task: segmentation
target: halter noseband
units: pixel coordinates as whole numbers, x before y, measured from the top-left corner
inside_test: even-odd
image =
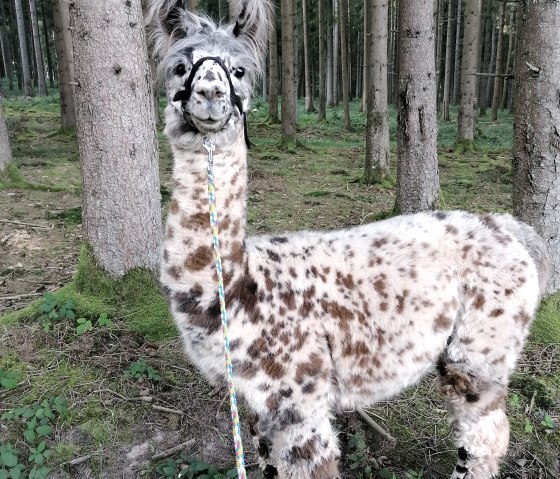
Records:
[[[247,148],[251,146],[248,134],[247,118],[246,113],[243,109],[243,104],[241,99],[236,93],[231,78],[230,72],[220,57],[208,56],[200,58],[197,62],[195,62],[185,84],[185,89],[177,92],[172,101],[181,101],[184,120],[189,124],[197,131],[199,130],[192,124],[191,118],[186,115],[185,103],[188,102],[192,94],[192,85],[196,72],[205,61],[212,60],[218,64],[225,73],[230,87],[230,102],[236,107],[243,118],[244,136]]]

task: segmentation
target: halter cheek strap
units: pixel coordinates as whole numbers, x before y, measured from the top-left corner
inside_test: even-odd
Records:
[[[230,87],[230,102],[236,107],[243,118],[244,136],[247,148],[251,146],[248,134],[247,118],[246,113],[243,109],[243,103],[241,99],[236,93],[231,78],[230,72],[220,57],[208,56],[201,58],[194,64],[185,84],[185,89],[177,92],[172,101],[181,101],[184,119],[190,125],[197,131],[198,131],[192,122],[192,120],[186,112],[185,105],[189,100],[192,95],[192,86],[196,72],[205,61],[211,60],[217,63],[222,69],[224,71]]]

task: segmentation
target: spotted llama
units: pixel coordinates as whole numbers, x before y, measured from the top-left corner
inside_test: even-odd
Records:
[[[531,228],[506,215],[475,215],[459,211],[412,214],[345,230],[329,232],[302,232],[246,237],[247,162],[246,113],[257,74],[261,71],[272,7],[266,0],[238,1],[236,21],[225,26],[185,11],[180,0],[154,0],[150,16],[156,26],[155,41],[169,102],[166,111],[166,131],[174,153],[173,189],[162,255],[161,280],[190,360],[215,384],[225,380],[221,326],[209,220],[206,171],[208,156],[202,142],[206,136],[215,143],[214,165],[230,342],[236,388],[256,419],[250,427],[265,476],[286,479],[325,479],[339,477],[337,462],[340,453],[331,423],[331,411],[369,405],[390,398],[416,382],[436,364],[458,450],[458,461],[452,479],[485,479],[494,476],[508,445],[509,427],[505,412],[506,389],[549,274],[548,257],[543,243]]]

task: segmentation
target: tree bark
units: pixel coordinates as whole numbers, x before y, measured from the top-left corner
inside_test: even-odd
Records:
[[[331,107],[334,105],[333,98],[333,40],[332,33],[333,31],[330,23],[328,20],[330,17],[330,11],[332,8],[327,9],[327,6],[325,9],[325,27],[328,34],[325,36],[327,44],[327,53],[326,76],[326,102],[329,107]]]
[[[344,125],[345,129],[350,130],[351,128],[351,124],[349,110],[349,81],[348,54],[347,21],[347,17],[348,5],[347,0],[339,0],[339,13],[340,35],[341,64],[342,86],[344,117]]]
[[[152,99],[152,82],[146,46],[140,0],[74,0],[70,8],[72,33],[76,66],[76,97],[79,147],[82,166],[83,214],[84,235],[98,263],[112,276],[118,278],[133,268],[142,267],[157,270],[159,263],[159,252],[162,236],[157,140]]]
[[[27,96],[34,96],[29,58],[27,46],[27,42],[25,24],[25,20],[21,0],[15,0],[15,4],[20,53],[21,64],[23,79],[24,94]]]
[[[515,28],[515,16],[516,8],[514,4],[510,9],[509,21],[508,28],[508,47],[506,60],[504,68],[504,73],[507,75],[512,73],[511,64],[511,60],[513,55],[514,35],[513,33]],[[504,80],[504,85],[502,93],[501,105],[501,109],[507,109],[507,102],[508,94],[511,90],[512,82],[506,78]]]
[[[7,128],[1,102],[0,100],[0,172],[4,170],[8,162],[11,161],[12,157]]]
[[[0,19],[0,46],[5,69],[8,80],[8,87],[10,91],[14,89],[14,79],[13,64],[11,50],[11,44],[8,32],[8,29],[5,23],[4,16],[4,12],[2,7],[2,15]]]
[[[493,2],[487,2],[484,11],[483,17],[481,23],[484,27],[481,38],[482,42],[480,72],[490,72],[491,70],[490,66],[492,53],[492,41],[489,40],[493,37],[493,19],[492,8]],[[479,81],[478,93],[479,115],[482,116],[486,114],[486,110],[488,103],[488,86],[486,81]]]
[[[446,121],[450,121],[449,105],[450,99],[451,73],[452,63],[451,65],[452,55],[453,39],[452,35],[453,29],[453,0],[447,0],[447,27],[446,38],[445,61],[444,81],[442,102],[443,118]]]
[[[439,184],[437,161],[437,148],[436,81],[434,50],[434,29],[431,0],[399,0],[399,20],[400,49],[398,95],[398,118],[397,151],[398,155],[397,178],[396,209],[398,213],[407,213],[434,209],[437,203]]]
[[[458,144],[463,144],[469,148],[473,148],[474,138],[474,128],[477,100],[477,75],[478,62],[480,23],[481,0],[466,0],[465,5],[465,21],[463,47],[463,53],[461,73],[460,99],[458,121]]]
[[[560,58],[558,54],[560,50],[560,3],[543,0],[534,1],[522,0],[518,5],[518,25],[517,62],[515,75],[514,138],[513,148],[514,210],[516,216],[535,227],[547,243],[551,261],[551,279],[548,286],[548,293],[560,290],[560,187],[557,171],[560,160]]]
[[[436,79],[436,92],[437,110],[439,111],[443,94],[443,77],[442,73],[443,41],[444,37],[443,32],[444,14],[443,16],[444,8],[444,0],[436,0],[435,3],[437,5],[436,16],[436,24],[435,28],[436,34],[436,59],[435,63]]]
[[[281,0],[282,54],[282,101],[281,105],[283,142],[287,147],[291,147],[295,146],[296,140],[296,79],[294,73],[294,13],[292,0]]]
[[[339,0],[332,0],[333,10],[333,83],[333,106],[338,106],[340,96],[339,87],[339,58],[340,48],[339,25]]]
[[[29,6],[33,37],[33,42],[35,55],[35,59],[37,67],[37,72],[36,72],[38,81],[39,93],[42,97],[48,95],[45,78],[45,71],[42,52],[41,49],[39,27],[37,17],[36,4],[35,0],[29,0]]]
[[[462,10],[462,0],[457,0],[457,11],[456,18],[455,39],[454,64],[453,87],[452,103],[456,105],[458,102],[460,79],[461,51],[461,38]]]
[[[366,51],[366,68],[368,80],[367,87],[367,102],[366,149],[364,175],[365,183],[372,183],[381,181],[389,175],[390,152],[389,147],[388,102],[387,79],[388,9],[388,0],[368,0],[364,14],[367,18],[364,40],[364,47]]]
[[[319,37],[318,41],[319,57],[319,98],[318,121],[326,121],[326,105],[327,101],[326,88],[326,81],[327,73],[325,68],[326,66],[326,34],[327,30],[326,13],[326,0],[319,0],[318,10],[319,20]]]
[[[278,87],[279,83],[278,62],[278,50],[277,37],[276,20],[273,19],[269,32],[269,93],[268,97],[269,115],[268,122],[275,124],[279,123],[278,108]]]
[[[53,0],[53,13],[54,23],[55,45],[57,56],[57,62],[59,83],[62,129],[71,129],[76,127],[76,113],[74,83],[75,83],[74,68],[74,58],[69,21],[69,6],[66,0]]]
[[[43,26],[43,30],[45,45],[45,50],[47,62],[47,69],[49,81],[49,87],[52,89],[56,88],[54,83],[55,77],[53,62],[50,45],[49,29],[47,25],[47,15],[45,11],[45,0],[41,0],[41,10]],[[49,15],[52,19],[52,10]]]
[[[305,112],[310,113],[316,111],[313,102],[313,95],[311,79],[310,54],[309,51],[309,30],[308,21],[307,0],[302,0],[303,26],[303,37],[304,59],[304,71],[305,93]]]
[[[501,100],[503,80],[503,42],[504,34],[505,12],[505,2],[500,0],[499,5],[498,22],[497,35],[496,64],[495,68],[494,87],[492,103],[492,116],[491,114],[492,121],[497,121],[498,117],[498,110]]]

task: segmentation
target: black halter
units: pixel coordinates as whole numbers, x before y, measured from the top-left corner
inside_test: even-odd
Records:
[[[185,89],[177,92],[172,101],[181,101],[184,119],[195,131],[199,131],[194,125],[191,118],[186,112],[185,104],[190,98],[192,94],[192,82],[193,84],[195,74],[203,63],[208,60],[213,60],[222,68],[226,75],[230,88],[230,99],[232,104],[236,107],[243,118],[244,136],[247,147],[248,149],[251,145],[248,135],[247,117],[245,112],[243,110],[243,104],[241,99],[236,93],[231,78],[230,72],[220,57],[207,56],[201,58],[194,64],[185,84]]]

